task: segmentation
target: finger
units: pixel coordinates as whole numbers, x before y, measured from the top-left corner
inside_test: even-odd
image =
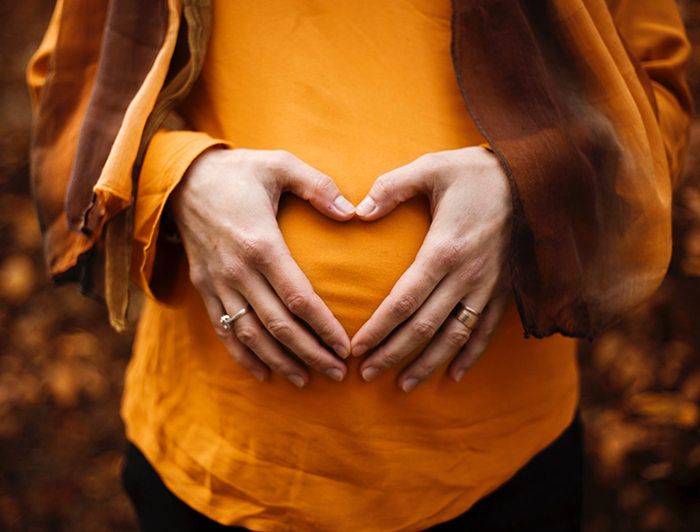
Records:
[[[510,291],[493,298],[486,307],[478,324],[466,345],[450,365],[448,369],[448,375],[452,377],[455,381],[459,382],[466,371],[472,368],[483,354],[502,318],[510,299]]]
[[[262,381],[266,380],[269,375],[269,369],[258,357],[237,338],[233,330],[224,328],[220,320],[221,316],[228,313],[218,297],[212,294],[204,295],[203,293],[202,297],[208,314],[216,332],[217,336],[223,343],[233,359],[240,367],[254,375],[258,380]],[[237,309],[237,305],[244,304],[241,297],[239,302],[231,306]]]
[[[445,279],[440,283],[416,312],[381,345],[369,356],[362,363],[360,367],[361,376],[369,382],[397,364],[416,349],[427,344],[438,332],[457,304],[463,291],[457,276],[451,276],[451,280]]]
[[[400,388],[407,392],[413,389],[432,375],[467,344],[475,332],[451,315],[447,319],[439,333],[421,355],[400,374],[397,381]],[[470,294],[460,302],[464,305],[480,313],[488,300],[489,291],[484,290],[478,293]]]
[[[239,342],[243,344],[271,369],[297,386],[302,387],[309,381],[309,373],[304,367],[283,351],[280,345],[265,328],[253,311],[249,312],[234,321],[232,325],[232,331]],[[236,299],[234,292],[223,296],[222,300],[226,308],[236,309],[239,303],[231,303],[231,299]]]
[[[355,213],[355,206],[345,198],[333,180],[328,176],[308,165],[293,155],[286,152],[281,153],[283,167],[282,178],[282,183],[285,190],[289,190],[298,196],[309,201],[320,212],[331,218],[341,221],[349,220]]]
[[[414,262],[401,277],[388,295],[369,319],[354,336],[351,342],[353,356],[361,356],[384,340],[394,329],[413,315],[433,291],[443,277],[454,267],[457,258],[450,246],[442,247],[433,245],[429,233]]]
[[[389,172],[377,178],[366,197],[360,202],[355,210],[357,216],[366,221],[371,221],[379,218],[390,212],[400,203],[405,201],[428,188],[427,180],[429,176],[424,173],[422,164],[424,157],[419,159],[407,165]]]
[[[256,315],[275,340],[287,347],[295,354],[308,366],[326,375],[336,381],[340,381],[345,377],[346,371],[345,364],[320,345],[310,332],[297,321],[292,313],[285,306],[276,293],[259,272],[251,271],[243,285],[237,288],[256,311]]]
[[[350,352],[350,341],[345,330],[314,290],[308,279],[293,259],[279,229],[274,229],[275,235],[268,240],[251,243],[247,246],[249,255],[255,269],[262,273],[289,311],[300,318],[312,328],[325,344],[331,347],[336,354],[342,358],[346,358]],[[257,288],[249,287],[252,293],[256,293]],[[241,277],[249,277],[247,273]]]

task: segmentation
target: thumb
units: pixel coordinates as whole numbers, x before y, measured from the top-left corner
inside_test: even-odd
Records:
[[[355,210],[356,215],[364,221],[370,221],[375,220],[389,213],[400,203],[409,199],[422,190],[420,179],[420,172],[413,171],[415,162],[387,173],[379,177],[375,182],[367,195],[360,203]]]
[[[296,195],[308,201],[321,213],[335,220],[346,221],[353,217],[355,213],[355,207],[343,195],[333,180],[329,177],[295,157],[290,162],[290,167],[285,174],[286,188]]]

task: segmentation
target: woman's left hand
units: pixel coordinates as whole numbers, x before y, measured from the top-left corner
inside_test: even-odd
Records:
[[[512,216],[512,196],[506,175],[495,154],[479,146],[425,155],[378,178],[365,199],[357,206],[356,213],[362,220],[373,221],[389,213],[400,203],[420,193],[426,194],[430,200],[433,219],[428,233],[411,267],[403,274],[387,297],[352,339],[352,354],[361,356],[371,349],[377,347],[361,364],[360,369],[364,380],[371,381],[398,363],[416,348],[432,338],[420,356],[402,371],[398,378],[398,385],[407,392],[431,375],[458,351],[447,372],[456,382],[479,358],[503,315],[511,293],[508,263]],[[450,315],[458,302],[483,314],[473,331]]]

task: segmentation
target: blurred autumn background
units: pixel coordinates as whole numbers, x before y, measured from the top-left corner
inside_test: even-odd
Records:
[[[0,229],[0,531],[65,532],[136,531],[134,515],[120,485],[119,475],[125,442],[119,413],[123,374],[129,357],[131,337],[110,330],[101,304],[79,296],[74,286],[53,287],[44,274],[39,231],[29,197],[27,158],[31,113],[24,81],[24,70],[48,23],[54,0],[0,0]],[[588,532],[700,530],[700,158],[700,120],[696,120],[685,172],[675,197],[674,256],[669,274],[653,300],[595,342],[581,347],[583,389],[582,408],[588,454],[584,530]],[[680,0],[680,7],[696,50],[700,47],[700,0]],[[695,97],[700,100],[700,53],[696,53],[689,74]]]

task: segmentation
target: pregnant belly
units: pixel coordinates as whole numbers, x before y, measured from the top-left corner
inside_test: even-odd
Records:
[[[355,218],[347,222],[336,222],[322,215],[308,203],[292,195],[285,195],[282,199],[278,216],[280,228],[294,259],[310,281],[314,289],[351,336],[366,322],[385,297],[389,294],[395,283],[413,262],[427,232],[431,221],[428,200],[423,196],[417,197],[397,207],[392,213],[377,221],[368,223]]]

